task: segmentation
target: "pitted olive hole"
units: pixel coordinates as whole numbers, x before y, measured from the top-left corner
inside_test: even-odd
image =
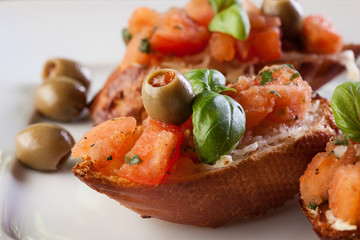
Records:
[[[176,73],[172,71],[163,71],[165,72],[160,72],[156,75],[152,77],[149,81],[149,85],[150,84],[154,87],[160,87],[164,86],[168,84],[176,77]]]

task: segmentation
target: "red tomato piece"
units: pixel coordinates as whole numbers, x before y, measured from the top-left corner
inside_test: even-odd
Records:
[[[304,41],[305,48],[308,52],[322,54],[330,54],[339,52],[342,48],[343,42],[342,36],[340,36],[338,32],[329,20],[324,17],[320,15],[313,15],[305,18],[303,24],[303,28],[302,33]]]
[[[237,56],[238,60],[242,62],[245,61],[257,60],[261,62],[262,61],[270,61],[280,59],[282,55],[280,34],[280,30],[279,28],[281,23],[279,18],[275,17],[267,16],[260,14],[251,13],[249,16],[251,27],[250,33],[247,39],[243,41],[237,40],[236,44]]]
[[[72,155],[75,159],[81,157],[85,161],[93,161],[95,169],[102,172],[103,174],[108,175],[114,174],[114,170],[119,168],[124,162],[125,155],[134,145],[139,136],[139,132],[137,130],[135,117],[121,117],[106,121],[98,125],[87,132],[83,136],[75,145],[72,150]]]
[[[182,128],[172,125],[158,122],[149,118],[148,118],[144,124],[144,129],[142,134],[134,146],[126,156],[125,162],[117,173],[120,177],[125,178],[134,182],[142,184],[155,185],[161,183],[168,173],[169,174],[174,163],[178,157],[183,136],[183,132]]]
[[[208,31],[205,27],[199,25],[193,20],[188,16],[184,10],[180,9],[172,8],[162,16],[151,38],[150,39],[151,49],[166,54],[173,54],[177,56],[181,56],[198,53],[203,50],[206,46],[210,35]]]
[[[187,14],[196,22],[200,25],[206,27],[207,27],[215,15],[215,14],[210,5],[208,0],[192,0],[186,4],[184,9]]]
[[[220,62],[233,60],[235,56],[235,46],[236,40],[230,35],[218,32],[214,32],[211,36],[209,43],[210,53],[212,57],[216,60]]]

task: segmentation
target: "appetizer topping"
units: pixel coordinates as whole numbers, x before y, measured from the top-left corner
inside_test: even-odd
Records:
[[[179,125],[188,120],[192,113],[192,105],[195,94],[188,80],[178,71],[170,69],[161,69],[152,72],[147,76],[143,82],[142,89],[142,96],[144,107],[149,116],[155,120],[172,124]]]
[[[300,4],[297,0],[264,0],[262,6],[262,10],[265,14],[273,16],[279,17],[281,21],[281,29],[282,27],[284,37],[289,39],[293,39],[299,37],[302,28],[303,18],[304,13],[302,8]]]
[[[125,160],[125,156],[131,149],[134,145],[136,140],[139,138],[140,132],[135,119],[131,117],[124,118],[117,118],[114,120],[109,120],[100,124],[86,132],[82,138],[75,145],[72,150],[72,155],[75,159],[81,157],[85,161],[93,161],[95,170],[101,172],[105,175],[110,175],[115,174],[114,170],[121,167]],[[107,158],[111,156],[112,160],[108,162]]]
[[[335,156],[335,157],[339,159],[347,150],[348,146],[336,146],[338,147],[334,148],[333,152]]]
[[[359,142],[360,140],[360,115],[359,111],[360,105],[360,82],[346,82],[336,87],[333,94],[330,102],[333,112],[336,124],[341,129],[343,133],[350,137],[353,140]]]
[[[360,223],[360,183],[360,168],[359,163],[354,164],[356,165],[350,164],[338,167],[334,174],[329,189],[329,197],[328,199],[329,203],[329,207],[332,211],[335,216],[350,224],[356,224],[356,225]]]
[[[34,169],[44,171],[55,171],[62,167],[69,157],[71,153],[71,149],[74,144],[74,140],[70,133],[57,125],[45,123],[38,123],[29,126],[17,134],[15,139],[16,141],[16,155],[20,162]]]
[[[80,83],[74,79],[62,76],[63,77],[56,77],[44,82],[40,85],[36,91],[35,96],[35,107],[38,112],[45,116],[56,120],[63,121],[70,121],[74,119],[79,116],[82,112],[86,105],[86,90],[84,86]]]
[[[335,145],[342,145],[349,146],[349,141],[350,141],[348,136],[344,135],[339,135],[335,137],[333,143]]]
[[[177,56],[182,56],[197,53],[201,51],[206,47],[209,37],[209,33],[206,27],[200,26],[192,19],[187,15],[185,11],[181,9],[174,8],[171,9],[163,15],[161,17],[157,25],[156,24],[156,29],[150,38],[150,42],[152,50],[160,52],[166,54],[173,54]]]
[[[123,41],[125,42],[126,46],[130,41],[132,37],[128,30],[129,29],[124,28],[122,31],[122,35]]]
[[[161,183],[167,175],[170,175],[174,164],[179,174],[181,166],[186,166],[184,171],[191,172],[199,161],[211,165],[215,168],[232,163],[231,153],[238,145],[244,133],[247,122],[245,114],[253,117],[252,121],[258,121],[257,117],[251,115],[251,106],[246,105],[245,112],[238,101],[249,89],[259,89],[246,97],[248,101],[257,102],[257,97],[262,94],[264,98],[258,104],[273,102],[272,111],[266,111],[261,121],[267,118],[271,121],[271,114],[277,114],[277,109],[283,108],[287,111],[285,119],[275,120],[288,124],[303,116],[308,106],[306,103],[310,100],[311,88],[296,74],[296,70],[288,65],[276,65],[262,70],[268,72],[273,80],[261,84],[261,71],[255,79],[242,78],[234,85],[236,89],[226,86],[226,79],[219,71],[211,69],[198,69],[189,71],[184,76],[175,70],[169,69],[161,69],[151,72],[146,78],[142,86],[144,105],[149,116],[143,123],[142,127],[137,128],[135,119],[131,117],[125,118],[115,118],[102,123],[85,134],[73,149],[73,157],[81,157],[85,161],[92,161],[94,169],[106,175],[116,175],[136,183],[154,185]],[[283,85],[293,81],[298,85]],[[259,122],[255,125],[250,125],[253,129]],[[293,103],[300,105],[294,107]]]
[[[304,38],[304,46],[307,51],[312,53],[323,54],[327,54],[338,53],[342,48],[343,44],[343,40],[341,36],[329,20],[324,17],[320,15],[312,15],[305,18],[303,24],[302,34]]]
[[[325,213],[325,215],[328,221],[331,225],[333,229],[340,231],[347,231],[356,230],[357,228],[357,226],[356,225],[352,225],[347,222],[346,222],[339,218],[335,217],[332,211],[331,210],[327,210]]]
[[[63,76],[71,78],[80,83],[88,90],[90,86],[90,81],[91,77],[90,74],[90,70],[77,62],[67,59],[59,58],[55,58],[47,61],[44,66],[42,74],[42,77],[44,81],[50,80],[54,78],[61,77]]]
[[[235,89],[238,92],[228,92],[227,94],[237,101],[244,108],[246,115],[246,130],[248,131],[257,126],[266,119],[276,122],[290,123],[299,119],[303,119],[311,101],[311,89],[307,82],[303,81],[299,73],[290,65],[275,65],[270,67],[266,67],[259,72],[255,79],[240,77],[238,82],[228,86]]]
[[[182,128],[172,125],[158,122],[149,118],[148,118],[143,125],[143,131],[140,137],[130,151],[126,154],[125,159],[129,159],[117,171],[117,175],[128,179],[135,182],[152,185],[159,184],[171,171],[172,166],[179,156],[181,143],[183,138],[183,132]]]
[[[315,203],[309,202],[307,205],[308,208],[312,210],[314,210],[319,206]]]
[[[134,157],[128,158],[130,157],[125,157],[125,163],[131,165],[136,164],[138,165],[142,163],[143,162],[139,156],[137,155],[132,156]]]
[[[237,146],[245,131],[245,114],[240,104],[228,96],[219,94],[224,91],[235,90],[225,86],[226,80],[222,74],[216,70],[201,69],[189,71],[185,75],[189,80],[193,87],[196,95],[193,106],[193,114],[192,118],[194,139],[197,154],[202,162],[209,164],[214,164],[220,157],[229,153]]]
[[[237,3],[236,0],[228,1],[230,0],[224,0],[220,1],[216,0],[209,0],[210,3],[215,13],[217,13],[210,23],[208,27],[211,32],[220,32],[228,34],[239,40],[244,40],[248,37],[250,30],[250,24],[248,16],[241,3]]]
[[[147,38],[142,38],[140,41],[139,50],[144,53],[149,54],[151,53],[151,47],[149,42]]]

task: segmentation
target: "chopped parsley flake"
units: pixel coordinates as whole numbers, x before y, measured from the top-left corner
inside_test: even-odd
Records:
[[[285,65],[289,67],[290,67],[290,68],[295,70],[294,66],[291,64],[283,64]]]
[[[122,31],[123,42],[124,40],[125,44],[128,44],[129,42],[132,38],[131,34],[129,33],[128,29],[124,28]]]
[[[331,151],[326,155],[329,156],[335,152],[333,151]]]
[[[150,54],[151,50],[151,47],[149,42],[147,38],[142,38],[140,41],[140,43],[139,50],[144,53],[149,54]]]
[[[138,165],[142,163],[143,161],[138,155],[134,155],[134,156],[130,158],[128,157],[125,158],[125,163],[130,165],[130,166],[135,164]]]
[[[95,146],[95,144],[93,144],[89,147],[91,147]]]
[[[300,77],[300,74],[297,72],[295,73],[291,76],[289,80],[292,81],[297,78]]]
[[[270,94],[274,94],[278,96],[280,99],[281,97],[281,95],[277,92],[275,90],[271,90],[270,93]]]
[[[263,85],[267,83],[268,82],[270,82],[276,80],[278,79],[274,79],[272,76],[272,72],[269,70],[264,70],[264,71],[260,73],[261,79],[260,85]]]
[[[316,209],[318,205],[315,203],[310,202],[307,204],[307,208],[312,209],[310,210],[315,210]]]
[[[112,159],[112,155],[110,155],[107,157],[107,161],[113,160]]]
[[[347,136],[345,136],[344,139],[341,139],[335,138],[333,144],[336,145],[344,145],[349,146],[349,137]]]
[[[296,120],[298,120],[298,116],[296,114],[295,119]]]

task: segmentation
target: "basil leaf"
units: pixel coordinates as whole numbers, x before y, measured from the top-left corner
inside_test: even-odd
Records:
[[[196,96],[193,105],[193,117],[192,119],[194,128],[193,131],[196,150],[200,160],[208,164],[214,164],[222,156],[231,152],[237,146],[239,141],[243,135],[245,130],[245,114],[240,104],[228,96],[209,91],[204,91]]]
[[[213,18],[208,27],[211,32],[220,32],[228,34],[239,40],[245,40],[248,36],[250,29],[250,25],[248,16],[241,4],[235,3],[229,7],[224,10],[220,12]]]
[[[191,84],[196,95],[201,93],[205,91],[212,91],[218,93],[220,93],[226,91],[237,91],[233,89],[225,86],[226,84],[226,79],[222,73],[216,70],[212,69],[196,69],[188,72],[184,74]]]
[[[226,8],[230,6],[236,2],[235,0],[209,0],[209,2],[214,12],[217,13]]]
[[[360,143],[360,82],[345,82],[335,88],[334,92],[330,101],[336,123],[343,133],[349,136],[353,140]]]

